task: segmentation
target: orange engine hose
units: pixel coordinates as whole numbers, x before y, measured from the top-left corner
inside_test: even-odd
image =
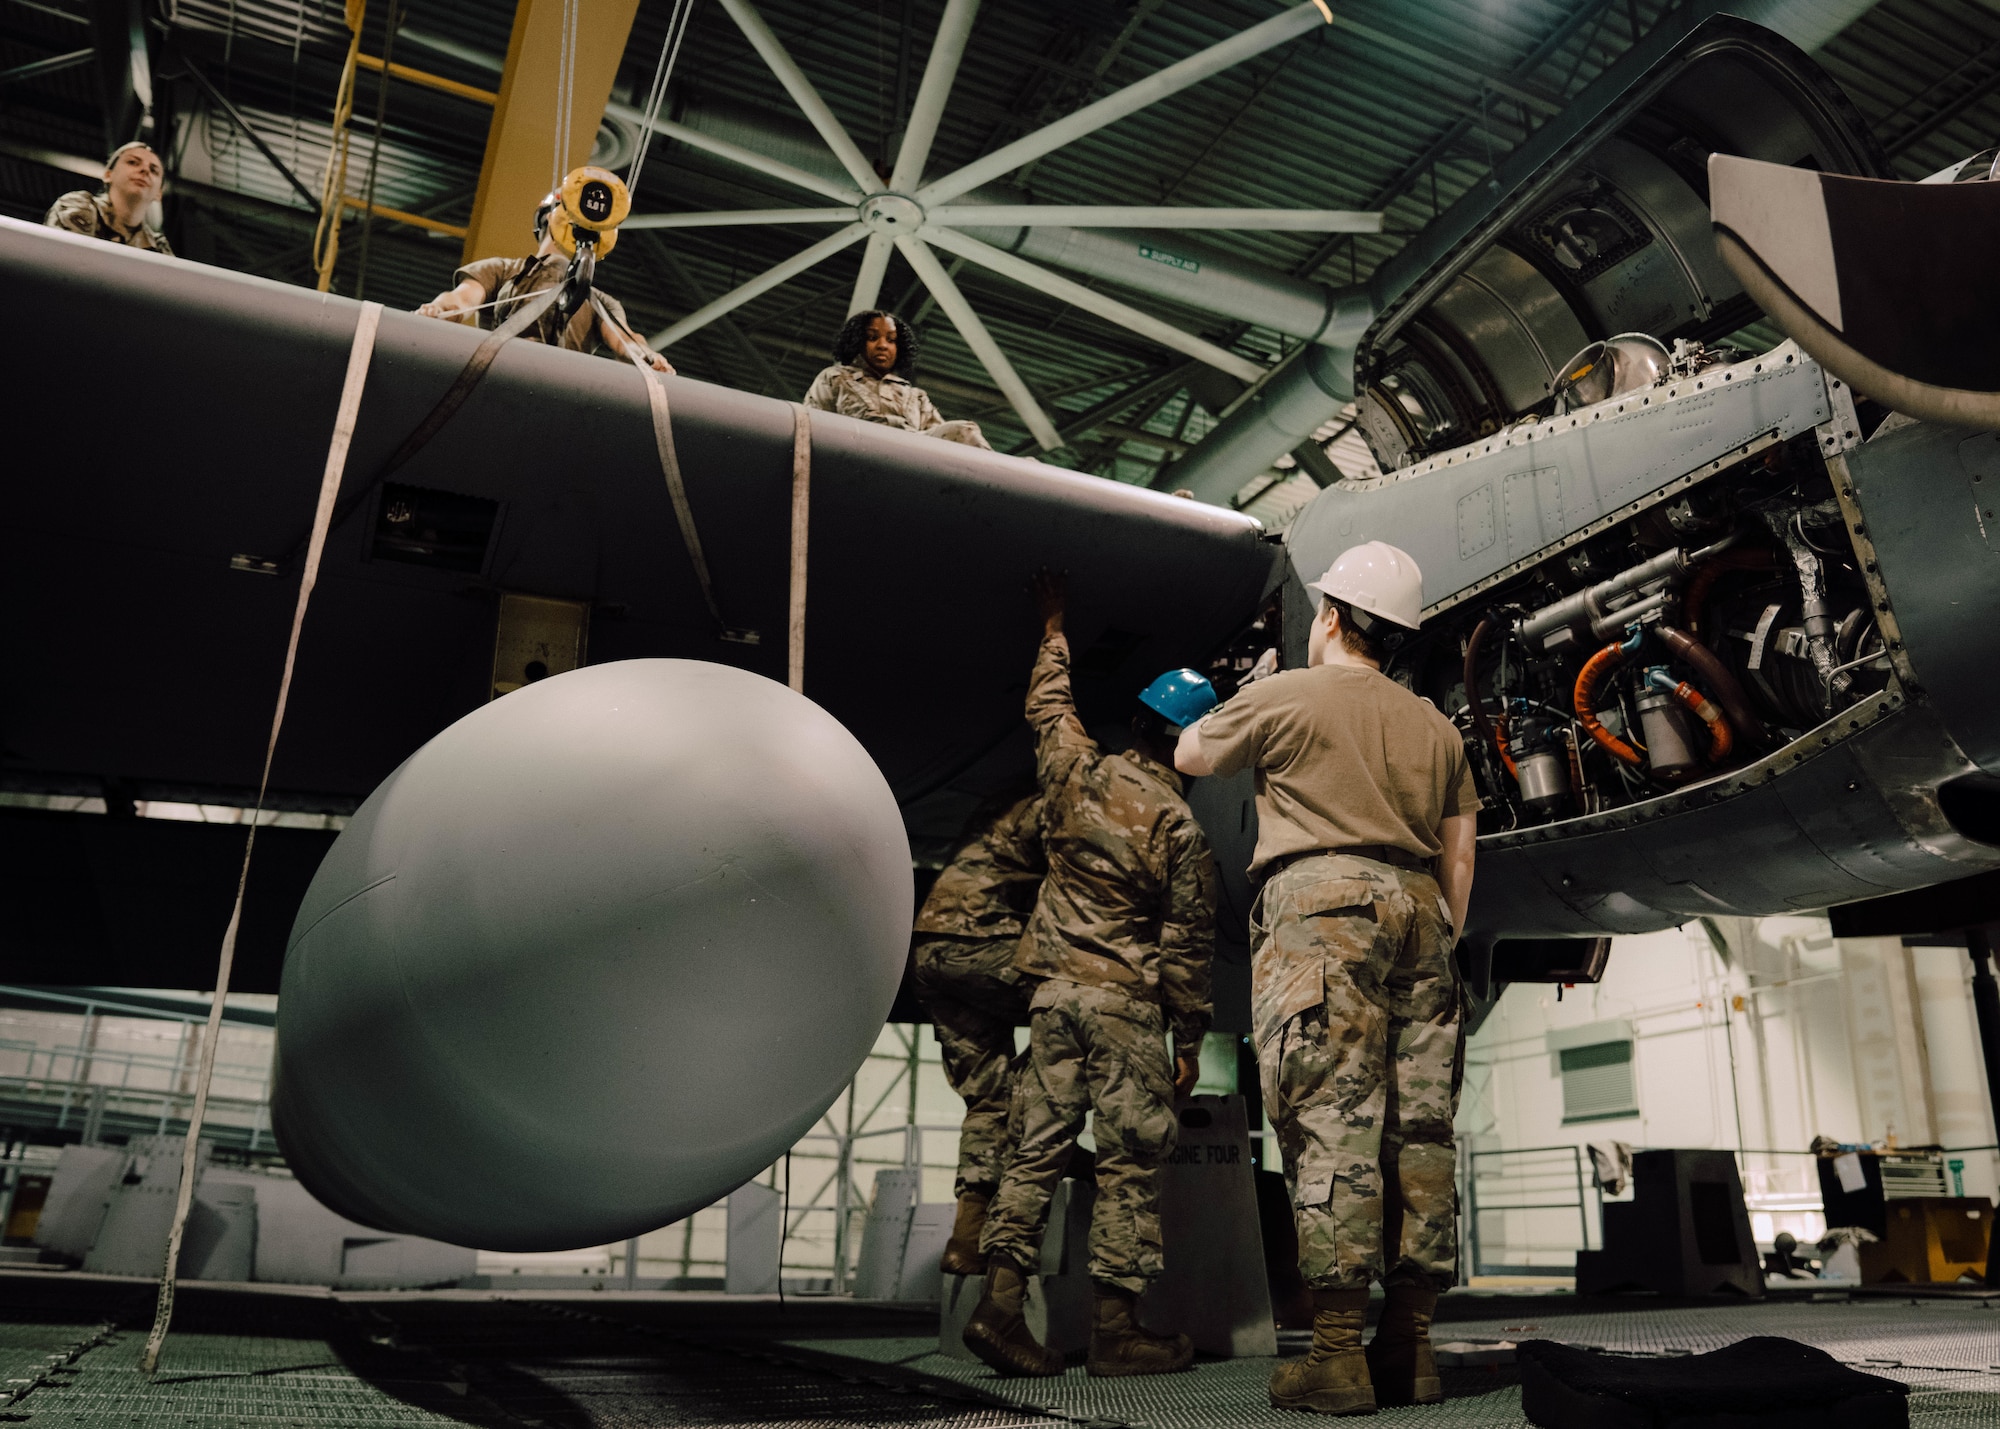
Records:
[[[1518,782],[1519,777],[1515,761],[1511,757],[1508,747],[1509,741],[1507,719],[1503,701],[1503,706],[1493,723],[1493,736],[1499,756],[1508,774]]]
[[[1731,728],[1719,707],[1700,692],[1685,682],[1680,682],[1673,692],[1676,698],[1707,726],[1710,736],[1710,745],[1707,757],[1711,763],[1720,764],[1728,757],[1733,747],[1733,736]]]
[[[1587,661],[1577,680],[1574,693],[1574,706],[1579,724],[1598,744],[1622,762],[1635,767],[1642,763],[1642,756],[1630,745],[1610,733],[1598,720],[1595,710],[1597,690],[1601,683],[1624,659],[1622,645],[1613,643],[1600,650]]]

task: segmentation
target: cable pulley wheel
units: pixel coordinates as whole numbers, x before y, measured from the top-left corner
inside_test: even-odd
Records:
[[[548,213],[548,233],[564,257],[574,258],[577,254],[579,225],[574,222],[567,208],[559,206]],[[618,238],[617,229],[581,230],[591,233],[598,257],[603,258],[613,250]]]

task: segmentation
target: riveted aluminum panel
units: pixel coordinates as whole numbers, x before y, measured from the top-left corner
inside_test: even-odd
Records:
[[[1786,440],[1829,420],[1831,410],[1822,369],[1787,343],[1760,357],[1591,407],[1575,414],[1523,426],[1437,456],[1376,481],[1338,484],[1320,493],[1295,520],[1286,542],[1302,581],[1318,577],[1342,550],[1368,540],[1383,540],[1409,551],[1423,571],[1427,616],[1466,598],[1563,545],[1581,539],[1741,457],[1763,440]],[[1483,536],[1486,511],[1494,513],[1489,540]],[[1458,512],[1460,520],[1439,519],[1445,512]]]
[[[1915,423],[1878,435],[1847,455],[1855,499],[1873,542],[1883,582],[1918,682],[1950,733],[1971,759],[1989,772],[2000,773],[2000,695],[1993,674],[2000,669],[2000,521],[1991,513],[2000,512],[2000,434]]]

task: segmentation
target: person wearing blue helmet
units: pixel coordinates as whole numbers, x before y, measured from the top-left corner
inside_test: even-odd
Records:
[[[1084,731],[1071,694],[1062,582],[1045,572],[1035,584],[1044,629],[1026,706],[1036,737],[1047,870],[1017,954],[1018,971],[1034,980],[1028,1058],[1014,1102],[1016,1145],[988,1209],[980,1246],[989,1267],[985,1291],[962,1336],[967,1347],[1004,1374],[1057,1375],[1064,1366],[1026,1327],[1024,1300],[1029,1269],[1037,1264],[1051,1199],[1089,1114],[1094,1113],[1096,1195],[1088,1256],[1096,1299],[1087,1366],[1092,1375],[1150,1374],[1186,1369],[1193,1355],[1187,1336],[1154,1334],[1137,1323],[1137,1299],[1162,1268],[1158,1174],[1178,1135],[1175,1098],[1191,1093],[1198,1075],[1198,1047],[1209,1025],[1216,882],[1212,856],[1170,762],[1180,730],[1216,705],[1215,692],[1196,671],[1172,670],[1141,692],[1128,750],[1108,754]]]

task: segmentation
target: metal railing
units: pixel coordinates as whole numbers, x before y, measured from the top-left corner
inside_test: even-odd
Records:
[[[182,1039],[174,1054],[147,1053],[85,1045],[52,1047],[20,1039],[0,1039],[0,1065],[17,1067],[0,1073],[0,1124],[22,1130],[80,1128],[84,1140],[94,1140],[107,1128],[126,1133],[166,1134],[178,1124],[184,1127],[194,1099],[191,1083],[194,1068],[184,1022]],[[247,1142],[247,1150],[260,1151],[269,1139],[269,1065],[218,1063],[214,1084],[238,1089],[211,1093],[209,1119],[220,1140]]]
[[[1590,1192],[1596,1189],[1594,1175],[1586,1182],[1582,1149],[1572,1144],[1537,1148],[1474,1150],[1462,1157],[1465,1253],[1463,1262],[1474,1276],[1501,1273],[1562,1275],[1564,1268],[1529,1264],[1488,1264],[1483,1256],[1488,1244],[1481,1225],[1483,1216],[1513,1212],[1575,1211],[1577,1218],[1579,1241],[1575,1247],[1536,1247],[1542,1249],[1591,1249]],[[1597,1208],[1601,1220],[1602,1194],[1597,1192]],[[1503,1158],[1514,1158],[1515,1165],[1502,1165]]]
[[[926,1132],[948,1133],[956,1139],[960,1125],[910,1123],[849,1134],[831,1131],[814,1131],[801,1138],[794,1151],[810,1142],[833,1142],[834,1169],[803,1204],[795,1201],[790,1206],[785,1229],[785,1243],[790,1244],[808,1215],[830,1214],[834,1216],[831,1279],[833,1293],[846,1293],[852,1273],[852,1221],[855,1210],[866,1206],[867,1193],[854,1178],[857,1166],[923,1168],[923,1137]],[[903,1136],[901,1159],[862,1159],[855,1154],[858,1143],[885,1136]],[[832,1196],[830,1203],[824,1199],[830,1189]]]

